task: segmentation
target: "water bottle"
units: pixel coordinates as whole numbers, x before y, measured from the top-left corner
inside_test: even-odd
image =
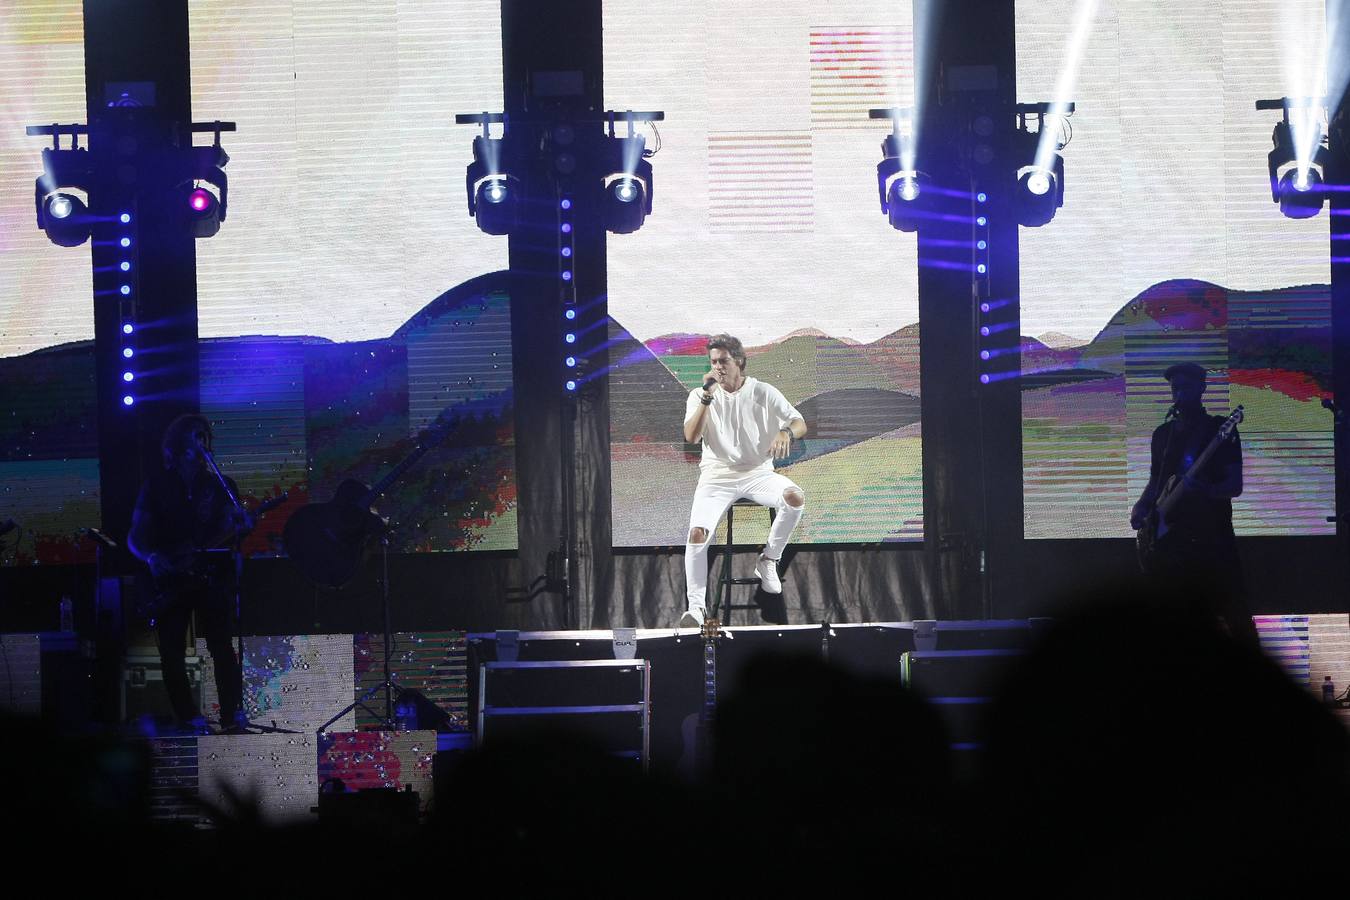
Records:
[[[1336,695],[1335,688],[1331,675],[1326,675],[1321,687],[1323,703],[1329,705],[1334,704]]]
[[[59,611],[60,619],[60,624],[59,631],[68,633],[74,631],[73,616],[73,600],[68,596],[62,596],[60,603]]]

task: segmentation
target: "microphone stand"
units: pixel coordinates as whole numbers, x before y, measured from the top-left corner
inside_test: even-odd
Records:
[[[247,518],[247,513],[236,493],[232,488],[217,464],[212,453],[205,445],[198,443],[197,448],[216,480],[219,486],[234,508],[236,516],[231,551],[234,574],[234,622],[239,643],[238,652],[238,661],[241,673],[243,669],[244,647],[244,639],[242,605],[242,533],[238,523]]]
[[[381,549],[381,594],[383,618],[383,681],[367,690],[316,729],[320,737],[327,735],[331,726],[348,713],[359,708],[379,719],[387,731],[398,731],[398,722],[394,707],[396,694],[402,694],[402,689],[393,679],[391,671],[392,645],[392,631],[390,609],[389,564],[389,548],[392,529],[386,525],[379,534]],[[367,703],[380,691],[384,694],[384,713],[383,717]]]
[[[247,521],[248,514],[237,494],[232,488],[220,469],[212,453],[205,445],[198,443],[197,448],[221,489],[233,505],[236,517],[233,537],[230,550],[234,575],[233,620],[235,635],[238,641],[237,662],[240,678],[239,712],[244,713],[242,686],[245,654],[244,637],[245,633],[242,599],[243,554],[242,547],[244,532],[241,523]],[[279,728],[274,723],[271,727],[249,722],[245,713],[245,731],[253,733],[299,733],[291,730]],[[223,730],[235,724],[222,722],[220,726]]]

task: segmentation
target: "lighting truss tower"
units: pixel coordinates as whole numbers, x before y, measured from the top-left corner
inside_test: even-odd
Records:
[[[120,539],[128,529],[132,505],[145,472],[158,465],[158,435],[173,416],[199,408],[195,237],[212,235],[225,217],[228,200],[220,133],[235,130],[232,122],[197,124],[191,122],[187,0],[150,4],[133,0],[90,0],[84,4],[85,67],[87,124],[31,126],[28,134],[51,137],[53,145],[42,152],[43,172],[35,187],[36,222],[54,242],[66,246],[91,244],[102,529]],[[194,148],[193,134],[214,133],[213,144]]]

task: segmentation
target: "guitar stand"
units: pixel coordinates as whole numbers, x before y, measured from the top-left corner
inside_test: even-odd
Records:
[[[401,688],[393,682],[390,670],[392,652],[388,555],[389,541],[389,528],[380,534],[382,577],[381,577],[384,641],[383,668],[383,681],[364,692],[358,698],[320,726],[317,730],[320,735],[327,734],[331,725],[351,711],[360,708],[380,719],[386,731],[397,730],[397,722],[394,715],[394,695],[401,692]],[[366,702],[382,689],[385,695],[384,713],[382,717]]]

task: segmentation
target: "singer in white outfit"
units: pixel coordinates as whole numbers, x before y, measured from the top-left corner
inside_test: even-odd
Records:
[[[707,346],[711,368],[701,389],[692,389],[687,400],[683,434],[687,443],[703,442],[700,475],[691,512],[685,557],[687,608],[680,621],[680,627],[700,627],[705,619],[710,537],[731,504],[744,497],[776,511],[767,542],[755,568],[764,591],[777,594],[783,590],[776,564],[803,512],[806,494],[792,480],[774,471],[773,460],[788,457],[792,440],[804,437],[808,427],[799,413],[774,386],[745,376],[746,356],[740,339],[721,333],[711,338]]]

